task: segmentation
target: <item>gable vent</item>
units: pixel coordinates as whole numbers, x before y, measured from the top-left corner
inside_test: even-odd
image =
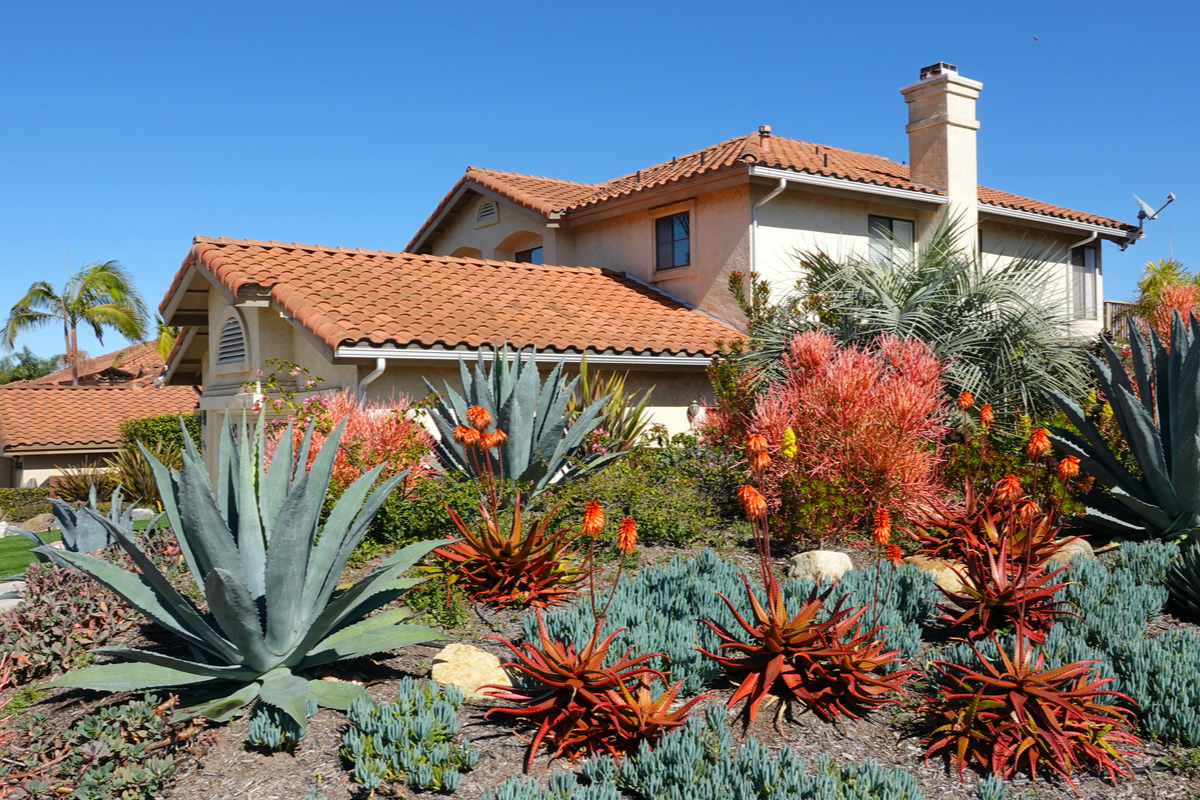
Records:
[[[480,207],[477,216],[477,221],[481,223],[488,223],[496,221],[498,213],[497,205],[491,201],[486,201]]]
[[[244,361],[246,356],[244,331],[236,316],[229,316],[222,326],[218,342],[217,359],[217,364],[230,363]]]

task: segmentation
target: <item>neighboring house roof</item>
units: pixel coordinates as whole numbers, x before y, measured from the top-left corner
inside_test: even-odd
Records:
[[[158,415],[191,413],[198,398],[190,386],[141,387],[129,386],[110,387],[9,384],[0,387],[0,445],[6,451],[12,450],[115,446],[120,438],[119,425],[128,420]]]
[[[158,356],[154,342],[143,342],[81,362],[79,369],[80,383],[119,383],[131,381],[141,384],[148,383],[162,374],[163,360]],[[26,385],[70,384],[72,380],[71,369],[68,367],[24,383]]]
[[[552,266],[259,241],[196,237],[161,306],[164,315],[192,265],[202,268],[232,293],[258,286],[277,305],[329,347],[361,343],[430,347],[479,347],[499,344],[559,351],[707,355],[715,353],[719,341],[741,337],[738,331],[621,273],[599,268]]]
[[[474,182],[544,216],[553,213],[569,213],[707,173],[749,166],[772,167],[851,181],[938,195],[945,194],[940,190],[910,181],[909,166],[885,158],[776,136],[755,133],[735,138],[607,182],[595,184],[579,183],[471,167],[445,197],[405,248],[412,250],[466,182]],[[1134,226],[1117,220],[1077,211],[981,186],[979,190],[979,202],[1043,215],[1122,230],[1132,230]]]

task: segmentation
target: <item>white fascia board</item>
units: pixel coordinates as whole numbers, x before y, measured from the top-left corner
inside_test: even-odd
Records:
[[[175,353],[175,359],[170,363],[166,365],[166,368],[161,376],[164,382],[169,381],[186,352],[197,334],[197,328],[194,326],[189,326],[186,331],[183,342],[179,346]]]
[[[460,359],[477,359],[477,350],[448,350],[366,345],[338,346],[335,355],[340,358],[382,358],[392,360],[433,361],[456,361]],[[641,355],[612,354],[586,354],[588,365],[610,365],[624,367],[646,366],[671,367],[683,366],[701,368],[708,366],[712,359],[706,356]],[[579,364],[585,354],[567,353],[537,352],[535,356],[536,363],[556,364],[562,361],[568,364]],[[484,361],[491,361],[494,353],[489,349],[482,349]]]
[[[1127,231],[1120,229],[1057,217],[1039,213],[1009,208],[988,203],[981,202],[977,205],[979,212],[991,215],[1068,228],[1109,237],[1119,240],[1130,238]]]
[[[949,199],[943,195],[885,186],[857,181],[849,179],[835,178],[771,167],[751,166],[750,175],[774,179],[784,179],[789,182],[857,192],[877,196],[901,198],[912,201],[923,202],[935,205],[945,205]]]

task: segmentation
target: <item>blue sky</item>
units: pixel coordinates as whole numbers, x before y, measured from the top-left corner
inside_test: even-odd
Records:
[[[1180,198],[1127,253],[1105,245],[1106,297],[1130,296],[1143,262],[1169,254],[1200,268],[1200,54],[1200,10],[1195,3],[1033,2],[931,4],[793,3],[304,3],[5,3],[3,122],[0,126],[0,309],[6,311],[34,279],[63,282],[68,264],[117,259],[131,269],[148,301],[156,307],[195,234],[400,250],[468,164],[590,182],[608,179],[770,124],[775,134],[906,160],[905,107],[898,88],[915,80],[920,66],[945,59],[985,85],[979,104],[979,182],[1076,209],[1131,220],[1137,214],[1131,191],[1158,206],[1170,190]],[[61,333],[51,329],[22,339],[42,355],[62,351]],[[115,337],[98,346],[88,333],[80,342],[95,355],[121,345]]]

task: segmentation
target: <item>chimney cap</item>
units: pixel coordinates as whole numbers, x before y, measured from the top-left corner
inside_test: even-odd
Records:
[[[920,76],[919,80],[925,80],[925,79],[951,73],[958,74],[958,69],[955,65],[944,62],[938,62],[924,67],[920,71]]]
[[[770,135],[772,130],[770,125],[759,125],[758,132],[763,135]]]

